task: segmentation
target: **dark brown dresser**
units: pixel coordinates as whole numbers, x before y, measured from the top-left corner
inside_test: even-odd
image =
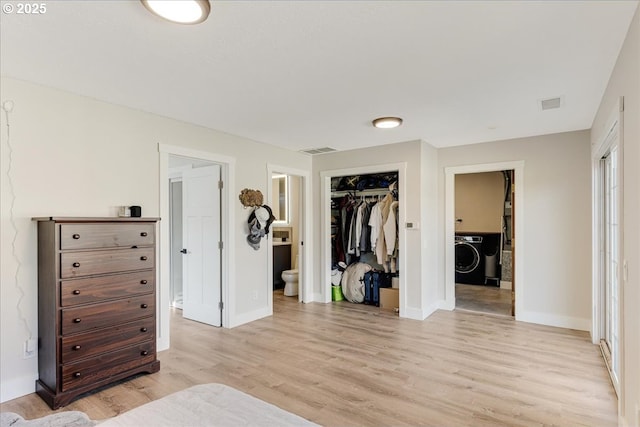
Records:
[[[39,330],[38,355],[39,378],[36,382],[36,391],[53,410],[63,406],[81,394],[135,374],[158,372],[160,364],[156,357],[156,272],[155,259],[157,218],[90,218],[48,217],[35,219],[38,225],[38,326]]]

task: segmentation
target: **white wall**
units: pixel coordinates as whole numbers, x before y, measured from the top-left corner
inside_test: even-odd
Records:
[[[158,142],[235,158],[235,188],[230,189],[236,221],[232,234],[235,238],[235,283],[236,305],[228,308],[238,322],[251,320],[268,310],[267,261],[266,244],[257,252],[245,244],[247,211],[241,207],[236,195],[245,187],[259,189],[265,194],[270,181],[266,174],[267,162],[311,170],[311,158],[302,154],[185,123],[5,77],[1,81],[2,100],[13,100],[16,106],[9,116],[11,137],[9,142],[13,149],[10,175],[13,188],[8,185],[9,154],[5,118],[2,114],[1,205],[0,374],[0,400],[5,401],[34,391],[34,382],[37,377],[37,358],[23,359],[22,347],[29,334],[21,319],[25,320],[32,336],[37,337],[37,290],[36,227],[31,218],[37,216],[116,216],[115,206],[141,204],[144,216],[159,216],[159,163]],[[15,235],[10,219],[12,193],[16,195],[13,205],[13,220],[18,231]],[[15,236],[15,258],[11,249]]]
[[[440,248],[444,253],[444,220],[444,167],[516,161],[524,161],[524,213],[516,208],[516,215],[522,215],[525,231],[515,239],[522,239],[525,254],[523,267],[525,276],[524,292],[516,287],[516,298],[523,302],[523,312],[517,314],[519,319],[544,324],[589,330],[591,317],[590,268],[591,211],[590,206],[590,148],[588,131],[566,133],[442,149],[438,151],[439,165],[439,234]],[[444,263],[440,262],[439,283],[444,286]]]
[[[620,406],[621,425],[640,425],[640,228],[638,222],[640,215],[640,27],[640,7],[636,12],[592,126],[592,144],[598,143],[604,127],[615,104],[620,96],[624,96],[624,122],[622,134],[624,155],[623,166],[623,252],[620,257],[628,263],[628,279],[623,283],[624,295],[623,300],[623,335],[622,339],[623,373]]]

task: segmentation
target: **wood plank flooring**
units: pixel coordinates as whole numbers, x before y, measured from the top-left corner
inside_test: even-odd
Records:
[[[486,286],[466,284],[455,284],[456,305],[456,309],[460,309],[479,312],[490,313],[499,315],[510,316],[512,311],[511,293],[511,289],[503,289],[493,286]]]
[[[184,320],[178,311],[171,318],[171,349],[160,353],[161,369],[157,374],[140,376],[77,400],[61,410],[85,411],[93,419],[104,419],[196,384],[215,382],[224,383],[324,426],[496,426],[566,425],[613,426],[617,424],[617,401],[597,346],[593,345],[585,332],[521,323],[509,318],[462,311],[438,311],[424,321],[403,319],[373,307],[347,303],[331,304],[301,304],[277,291],[274,295],[274,316],[232,329],[219,329]],[[53,413],[34,393],[2,404],[0,410],[16,412],[29,419]]]

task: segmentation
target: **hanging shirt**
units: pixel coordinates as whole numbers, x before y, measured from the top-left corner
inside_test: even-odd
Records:
[[[372,208],[368,224],[371,228],[371,232],[370,237],[371,247],[372,251],[375,251],[380,230],[382,226],[382,216],[380,208],[380,203],[376,203]]]

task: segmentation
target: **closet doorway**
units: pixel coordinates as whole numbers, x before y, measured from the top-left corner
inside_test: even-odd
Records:
[[[498,241],[505,238],[503,231],[512,243],[506,247],[511,251],[511,313],[507,313],[513,316],[518,320],[519,313],[522,313],[524,291],[526,284],[523,279],[522,246],[524,184],[524,161],[519,161],[509,162],[452,167],[445,168],[445,301],[444,308],[452,310],[457,307],[456,280],[460,281],[460,274],[455,270],[464,270],[463,265],[457,265],[465,262],[473,257],[465,257],[459,246],[464,245],[474,248],[477,252],[477,258],[478,264],[485,260],[485,255],[504,255],[496,251],[496,246],[504,248],[504,241],[495,245],[496,233],[487,239],[494,240],[494,250],[484,252],[480,238],[484,241],[487,236],[477,230],[467,230],[471,233],[460,232],[457,219],[461,219],[464,225],[465,218],[456,217],[456,178],[463,175],[495,172],[504,176],[503,171],[509,171],[511,190],[508,199],[510,210],[506,209],[502,210],[503,215],[509,224],[501,224],[502,231],[497,233]],[[481,285],[476,286],[484,286],[486,272],[484,265],[480,271],[483,278],[474,278],[481,281]],[[489,276],[487,282],[496,286],[495,277]],[[505,213],[511,213],[511,218],[506,217]],[[502,256],[502,263],[509,262]],[[461,288],[461,300],[469,295],[462,295]],[[469,261],[471,266],[476,264]],[[476,253],[469,249],[469,253]]]
[[[515,289],[513,285],[512,267],[513,263],[513,205],[515,187],[513,183],[513,170],[460,174],[455,174],[455,299],[456,309],[467,310],[506,316],[513,316],[514,312]]]
[[[331,240],[337,235],[331,231],[337,226],[331,222],[337,207],[335,204],[336,198],[349,197],[350,188],[340,188],[339,181],[345,178],[361,177],[353,183],[358,191],[353,191],[352,198],[360,199],[384,197],[393,191],[397,192],[397,221],[399,225],[405,224],[406,205],[405,200],[406,176],[406,164],[401,163],[346,169],[324,171],[320,172],[322,189],[321,198],[321,249],[321,283],[316,300],[328,303],[332,301],[332,272],[336,258]],[[405,317],[406,306],[405,297],[406,258],[405,243],[405,227],[399,226],[397,230],[397,245],[398,253],[393,262],[388,264],[389,273],[397,279],[397,287],[398,309],[400,317]],[[388,185],[383,188],[376,184],[375,179],[393,174],[397,184],[390,189]],[[380,270],[387,272],[387,268],[371,259],[372,264]],[[357,256],[353,258],[349,257],[350,261],[358,261],[370,264]],[[371,182],[366,181],[371,177]]]

